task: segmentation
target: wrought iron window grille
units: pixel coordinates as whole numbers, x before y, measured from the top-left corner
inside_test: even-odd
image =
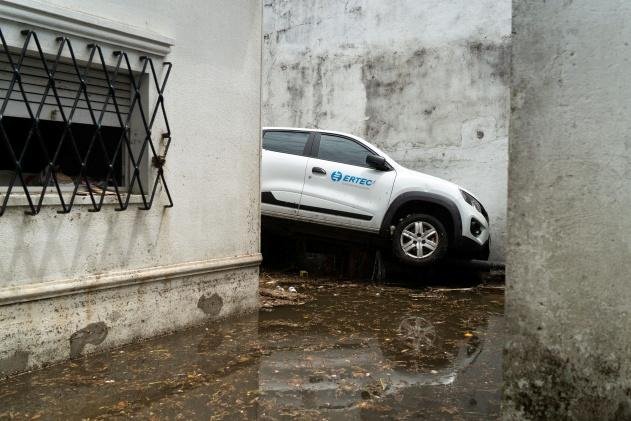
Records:
[[[150,210],[153,204],[159,182],[161,183],[168,199],[167,207],[173,207],[173,202],[164,175],[164,167],[171,140],[171,133],[164,102],[164,94],[173,64],[164,61],[165,71],[161,81],[158,77],[153,60],[146,56],[139,57],[142,62],[140,73],[135,78],[128,54],[122,50],[113,52],[116,63],[113,70],[108,70],[101,45],[88,44],[89,58],[86,65],[80,66],[77,61],[71,40],[64,36],[57,38],[59,45],[54,60],[47,59],[36,33],[30,30],[21,31],[25,39],[17,60],[11,52],[0,28],[0,42],[12,73],[0,110],[0,151],[4,148],[14,166],[13,174],[6,188],[0,208],[0,217],[5,213],[12,192],[18,189],[17,182],[21,185],[29,207],[25,214],[37,215],[43,206],[44,198],[52,184],[55,194],[59,197],[61,208],[57,213],[68,213],[72,210],[80,186],[85,188],[90,199],[90,212],[99,212],[102,208],[106,194],[112,194],[112,185],[117,204],[116,211],[122,211],[128,208],[132,194],[140,194],[142,201],[141,210]],[[5,126],[5,112],[15,90],[26,106],[30,127],[20,152],[15,150]],[[30,101],[25,90],[21,69],[28,52],[33,51],[48,78],[42,97],[38,102]],[[23,160],[31,142],[35,142],[46,164],[42,174],[42,188],[40,194],[32,194],[29,190],[24,174]],[[59,113],[63,127],[62,135],[53,151],[49,150],[43,136],[40,116],[48,97],[54,98],[55,111]],[[79,86],[69,111],[63,106],[58,91],[55,75],[60,62],[67,60],[68,56]],[[66,201],[55,170],[59,161],[62,147],[68,141],[74,158],[81,165],[78,173],[71,177],[74,188]],[[92,133],[87,144],[87,151],[82,154],[78,146],[72,121],[80,101],[89,111]],[[101,71],[107,86],[107,93],[100,109],[94,109],[89,96],[86,82],[90,71]],[[113,105],[118,126],[121,130],[121,135],[113,146],[113,152],[109,154],[102,134],[104,114]],[[87,175],[88,166],[96,148],[100,149],[103,162],[107,169],[105,180],[106,188],[98,188]],[[121,111],[117,95],[116,80],[119,74],[127,74],[131,83],[131,103],[127,112]],[[150,114],[146,114],[141,93],[143,76],[148,74],[155,87],[157,97]],[[141,138],[140,148],[135,154],[130,137],[129,130],[133,112],[137,108],[141,119]],[[160,111],[167,131],[161,134],[164,143],[162,153],[158,153],[152,137],[152,128]],[[131,174],[127,177],[126,186],[122,186],[113,174],[116,163],[125,153]],[[155,170],[155,177],[143,186],[140,167],[144,157]]]

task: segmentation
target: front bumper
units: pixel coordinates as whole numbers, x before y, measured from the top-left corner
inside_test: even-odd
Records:
[[[457,248],[453,250],[452,257],[465,260],[488,260],[490,252],[490,243],[491,241],[490,236],[485,243],[481,245],[473,240],[469,238],[463,236],[460,240]]]

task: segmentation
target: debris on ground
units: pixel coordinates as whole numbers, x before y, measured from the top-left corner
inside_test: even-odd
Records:
[[[306,271],[301,271],[297,278],[294,276],[277,273],[273,274],[265,273],[261,273],[259,284],[260,307],[266,309],[282,306],[291,305],[302,305],[312,300],[310,295],[298,292],[296,286],[286,284],[294,284],[299,278],[301,282],[308,282],[304,277],[308,275]]]
[[[476,287],[458,288],[432,288],[433,291],[442,292],[447,292],[466,291],[473,291],[479,287],[477,285]]]
[[[297,272],[292,275],[282,273],[260,274],[261,308],[258,313],[223,321],[211,320],[205,325],[77,360],[59,364],[0,382],[0,419],[248,419],[439,419],[498,419],[500,409],[502,352],[506,338],[503,310],[504,298],[502,289],[475,289],[456,293],[440,292],[417,283],[384,282],[379,284],[330,278],[302,277]]]
[[[304,304],[310,300],[310,296],[306,294],[298,293],[296,288],[293,286],[289,286],[287,290],[282,286],[278,284],[283,282],[283,279],[273,279],[269,274],[263,274],[259,284],[260,306],[263,308],[270,308],[288,305],[300,305]],[[269,288],[270,285],[276,285],[276,289]]]
[[[503,284],[483,284],[479,286],[480,289],[495,290],[505,291],[505,285]]]

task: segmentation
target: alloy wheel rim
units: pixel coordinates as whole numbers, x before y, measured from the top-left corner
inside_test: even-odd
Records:
[[[437,249],[439,241],[438,233],[435,227],[430,223],[423,221],[416,221],[407,225],[403,230],[400,237],[400,244],[403,251],[407,256],[416,259],[424,259],[432,255]]]

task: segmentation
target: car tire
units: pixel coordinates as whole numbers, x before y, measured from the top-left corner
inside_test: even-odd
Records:
[[[448,236],[443,224],[436,218],[430,215],[424,214],[413,214],[405,217],[399,221],[395,228],[393,235],[393,253],[401,262],[412,265],[423,266],[434,263],[442,259],[447,254],[448,246]]]

